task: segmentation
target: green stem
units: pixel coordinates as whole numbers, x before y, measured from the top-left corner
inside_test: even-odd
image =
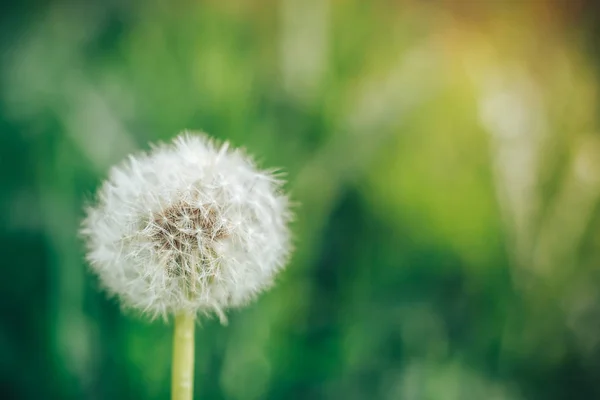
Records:
[[[193,396],[194,362],[194,337],[195,319],[194,315],[186,314],[183,313],[175,317],[175,326],[173,340],[172,373],[172,381],[171,396],[172,400],[192,400]]]

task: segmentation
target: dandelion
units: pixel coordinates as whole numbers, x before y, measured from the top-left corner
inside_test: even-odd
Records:
[[[282,181],[271,171],[259,171],[250,157],[242,151],[229,148],[228,143],[220,144],[204,135],[185,132],[171,143],[154,146],[150,152],[131,156],[120,165],[112,168],[108,177],[99,190],[95,204],[88,208],[81,232],[88,246],[87,259],[106,291],[117,297],[125,308],[137,310],[150,318],[175,316],[172,395],[174,399],[192,399],[194,321],[197,315],[215,313],[224,321],[226,310],[246,304],[262,291],[272,285],[275,275],[286,263],[290,250],[290,237],[287,225],[291,216],[287,197],[281,191]]]

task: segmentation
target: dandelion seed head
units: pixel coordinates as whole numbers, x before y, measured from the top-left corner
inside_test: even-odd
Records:
[[[107,291],[118,298],[125,307],[136,309],[154,317],[181,313],[216,313],[223,318],[226,309],[243,305],[272,284],[277,272],[286,264],[290,251],[290,237],[288,226],[291,217],[288,200],[282,190],[283,182],[271,173],[257,169],[253,161],[245,152],[214,141],[204,134],[184,132],[171,143],[154,146],[150,152],[133,155],[110,171],[108,179],[100,186],[95,203],[87,209],[81,232],[87,245],[87,260]]]

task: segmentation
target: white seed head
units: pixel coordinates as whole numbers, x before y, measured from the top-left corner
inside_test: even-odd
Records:
[[[184,132],[170,144],[153,147],[151,152],[131,156],[122,164],[112,168],[108,178],[100,188],[95,205],[89,207],[81,230],[88,247],[87,258],[106,290],[119,298],[124,306],[136,309],[155,317],[185,312],[196,313],[216,312],[223,319],[225,309],[245,304],[273,283],[274,275],[284,266],[290,251],[290,235],[287,226],[291,216],[287,198],[281,191],[282,182],[270,172],[258,170],[250,157],[240,150],[230,150],[227,143],[220,144],[203,135]]]

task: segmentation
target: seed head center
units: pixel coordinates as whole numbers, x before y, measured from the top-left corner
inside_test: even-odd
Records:
[[[157,250],[168,253],[175,257],[173,261],[181,264],[181,257],[199,252],[202,257],[205,249],[217,240],[222,239],[228,236],[227,229],[214,207],[208,206],[198,206],[179,203],[153,214],[152,220],[153,231],[151,236]]]

